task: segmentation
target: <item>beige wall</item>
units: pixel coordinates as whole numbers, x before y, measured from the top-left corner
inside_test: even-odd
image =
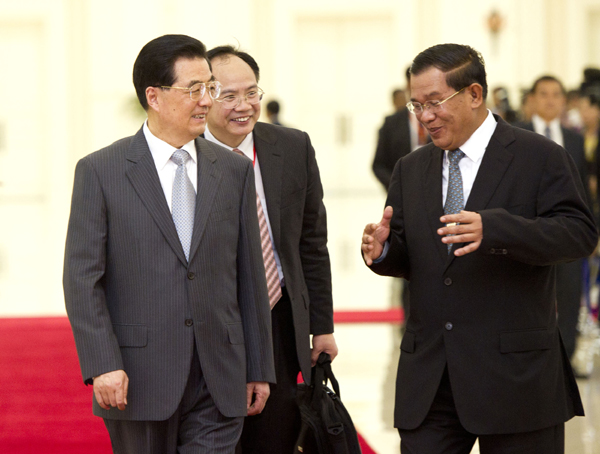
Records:
[[[290,125],[307,130],[313,139],[321,169],[330,221],[330,246],[334,268],[334,288],[337,308],[385,307],[390,301],[390,289],[363,267],[357,247],[363,223],[377,220],[385,197],[369,170],[379,125],[390,109],[389,92],[394,87],[404,85],[403,72],[417,52],[442,41],[470,44],[482,52],[486,60],[490,87],[505,84],[512,93],[512,103],[517,104],[517,89],[529,86],[536,77],[548,71],[563,79],[568,87],[578,85],[584,65],[600,65],[600,0],[308,0],[293,3],[282,0],[173,1],[157,0],[0,0],[0,167],[0,315],[64,314],[61,281],[63,249],[74,166],[79,158],[137,130],[142,120],[137,115],[131,77],[132,64],[140,48],[149,40],[164,33],[186,33],[201,39],[208,47],[237,42],[256,57],[262,69],[261,85],[269,98],[278,97],[283,103],[282,119]],[[495,39],[487,30],[487,16],[496,8],[504,19],[504,27]]]

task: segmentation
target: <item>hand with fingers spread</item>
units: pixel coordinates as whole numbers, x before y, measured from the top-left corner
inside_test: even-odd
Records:
[[[94,394],[97,401],[101,408],[109,411],[112,407],[116,407],[120,410],[125,410],[127,403],[128,384],[129,382],[127,374],[122,370],[115,370],[93,378],[93,382]]]
[[[380,257],[383,251],[383,247],[389,236],[390,230],[390,223],[393,213],[393,209],[391,206],[387,206],[384,211],[381,221],[375,225],[375,223],[367,224],[363,232],[362,243],[361,248],[365,262],[368,266],[372,265],[373,261]]]
[[[247,415],[251,416],[259,414],[263,411],[267,400],[270,394],[270,387],[269,383],[265,382],[251,382],[247,384]]]
[[[471,212],[462,210],[459,214],[447,215],[442,216],[439,220],[447,226],[438,229],[437,233],[442,237],[442,242],[446,244],[459,243],[467,243],[464,247],[454,250],[454,256],[463,256],[477,250],[481,244],[483,236],[483,231],[481,215],[476,212]]]

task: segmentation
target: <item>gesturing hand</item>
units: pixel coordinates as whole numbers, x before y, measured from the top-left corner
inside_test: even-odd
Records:
[[[393,209],[391,206],[387,206],[384,211],[381,221],[378,223],[367,224],[363,232],[361,248],[365,262],[369,267],[373,262],[373,261],[380,257],[383,250],[383,245],[389,236],[390,230],[390,223],[393,213]]]
[[[454,251],[454,256],[462,256],[475,251],[480,247],[483,236],[483,229],[481,215],[475,212],[461,211],[459,214],[445,215],[440,218],[440,221],[445,224],[455,224],[438,229],[437,233],[442,236],[442,240],[445,244],[458,243],[467,243],[465,246]]]

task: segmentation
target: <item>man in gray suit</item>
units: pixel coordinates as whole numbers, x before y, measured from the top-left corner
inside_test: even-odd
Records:
[[[207,139],[238,153],[243,153],[254,166],[257,192],[264,215],[264,244],[274,251],[273,281],[280,295],[271,300],[271,318],[277,383],[271,390],[271,395],[263,413],[246,419],[241,440],[242,454],[267,454],[292,453],[299,432],[300,414],[295,400],[298,372],[301,371],[305,381],[310,383],[311,366],[322,352],[329,353],[333,360],[338,351],[333,333],[333,315],[330,262],[327,246],[327,229],[322,187],[314,150],[307,134],[294,129],[258,122],[261,111],[262,90],[258,86],[259,68],[252,56],[228,46],[221,46],[208,51],[214,75],[224,86],[208,116]],[[312,333],[312,353],[309,345]]]
[[[204,44],[185,35],[167,35],[151,41],[139,53],[133,69],[134,89],[149,118],[137,134],[119,141],[80,160],[76,170],[65,257],[64,286],[67,311],[72,325],[85,384],[94,384],[94,414],[104,418],[115,453],[233,453],[242,429],[244,415],[260,413],[269,395],[269,383],[275,380],[267,288],[264,273],[256,272],[263,267],[257,218],[253,168],[249,161],[199,137],[204,132],[207,112],[221,88],[211,74]]]

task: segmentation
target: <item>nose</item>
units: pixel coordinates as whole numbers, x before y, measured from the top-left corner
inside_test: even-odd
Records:
[[[204,106],[211,107],[213,103],[213,101],[208,92],[208,90],[206,90],[206,91],[202,97],[198,100],[198,104],[201,106]]]
[[[431,108],[425,108],[418,119],[422,123],[427,123],[431,121],[435,118],[435,114],[431,111]]]

